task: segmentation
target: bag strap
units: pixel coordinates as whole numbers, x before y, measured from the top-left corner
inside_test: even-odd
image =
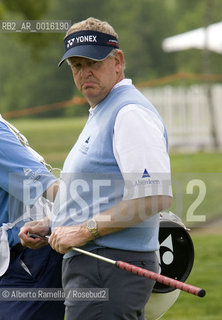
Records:
[[[35,157],[37,161],[38,161],[44,165],[48,168],[50,172],[54,170],[57,170],[62,171],[58,168],[53,168],[50,164],[46,163],[45,159],[37,152],[32,148],[30,146],[28,140],[17,128],[7,121],[0,116],[0,121],[4,123],[17,138],[24,147]]]

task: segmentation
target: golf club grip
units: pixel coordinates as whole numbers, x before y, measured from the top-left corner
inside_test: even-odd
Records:
[[[141,276],[151,279],[163,284],[186,292],[200,297],[204,297],[206,293],[204,289],[199,288],[179,281],[162,275],[142,268],[136,266],[122,261],[116,261],[116,267],[123,269],[127,271],[135,274]]]

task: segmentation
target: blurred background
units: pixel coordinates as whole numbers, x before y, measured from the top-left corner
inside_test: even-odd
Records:
[[[74,23],[92,16],[111,23],[119,35],[121,49],[125,52],[126,64],[126,77],[132,78],[135,85],[143,92],[159,111],[165,122],[168,129],[174,198],[171,211],[178,215],[190,229],[195,248],[195,263],[188,282],[206,289],[207,295],[203,300],[182,292],[176,304],[164,315],[163,320],[173,319],[218,320],[222,318],[222,283],[221,279],[222,261],[221,242],[222,238],[221,207],[220,201],[222,186],[222,110],[221,106],[222,96],[222,31],[221,27],[222,17],[222,2],[218,0],[121,0],[62,0],[0,0],[0,21],[41,20],[69,20]],[[65,64],[59,69],[57,65],[64,52],[63,38],[66,32],[4,32],[0,29],[0,112],[2,116],[16,126],[28,139],[31,146],[43,155],[52,166],[61,168],[66,156],[76,140],[87,119],[89,106],[75,89],[69,67]],[[180,39],[171,37],[189,32],[194,30],[199,33],[190,33]],[[219,27],[212,35],[209,26]]]

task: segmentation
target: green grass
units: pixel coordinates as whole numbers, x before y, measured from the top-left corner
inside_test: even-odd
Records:
[[[63,163],[68,153],[73,145],[77,139],[87,119],[85,118],[70,118],[60,119],[54,118],[56,119],[35,119],[15,120],[10,122],[17,127],[28,139],[31,146],[45,158],[46,162],[50,163],[53,166],[62,168]]]
[[[222,173],[222,168],[221,164],[222,158],[222,153],[207,153],[201,152],[199,153],[195,153],[185,154],[183,153],[171,154],[172,161],[171,164],[172,172],[179,173],[187,172],[212,173]]]
[[[200,236],[192,236],[195,250],[195,256],[194,265],[190,275],[186,282],[205,289],[206,291],[206,295],[203,299],[184,292],[181,292],[177,301],[165,315],[160,319],[165,320],[222,320],[222,279],[221,275],[222,269],[222,248],[221,243],[222,239],[222,235],[202,235]]]

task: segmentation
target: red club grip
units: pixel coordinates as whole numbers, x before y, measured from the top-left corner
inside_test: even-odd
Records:
[[[200,297],[204,297],[206,293],[204,289],[199,288],[185,283],[168,277],[162,275],[142,268],[136,266],[122,261],[116,261],[116,266],[119,268],[143,277],[151,279],[163,284],[186,292]]]

